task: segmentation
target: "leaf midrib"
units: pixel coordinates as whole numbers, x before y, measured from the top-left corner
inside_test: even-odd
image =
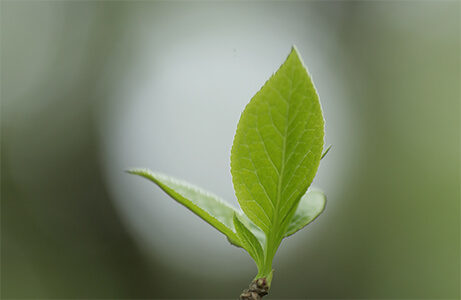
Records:
[[[290,123],[289,117],[290,113],[291,104],[289,100],[293,99],[292,98],[293,92],[293,81],[294,80],[290,79],[291,86],[290,90],[290,94],[287,100],[282,97],[282,99],[286,102],[288,106],[286,114],[286,124],[283,137],[282,155],[281,166],[279,177],[277,190],[277,194],[274,213],[273,224],[270,230],[270,234],[266,242],[267,245],[266,250],[266,266],[271,262],[275,253],[277,247],[278,246],[274,244],[277,237],[278,228],[279,208],[281,200],[282,188],[284,171],[285,167],[286,146],[288,130]],[[295,71],[294,67],[292,77],[293,77]],[[282,95],[279,93],[280,97]]]

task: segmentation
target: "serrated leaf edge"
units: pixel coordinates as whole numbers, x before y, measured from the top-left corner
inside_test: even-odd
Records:
[[[236,246],[241,247],[237,233],[220,221],[206,210],[192,202],[180,193],[168,187],[155,177],[156,176],[165,178],[178,184],[186,186],[191,189],[211,197],[222,204],[233,210],[235,214],[240,214],[236,209],[224,201],[216,195],[210,192],[201,189],[189,183],[161,173],[149,171],[148,169],[138,168],[127,170],[127,173],[138,175],[147,179],[154,183],[167,194],[176,201],[187,208],[203,220],[228,237],[229,241]],[[227,230],[222,229],[217,227],[205,218],[188,207],[191,206],[214,220]],[[181,199],[177,199],[176,194],[182,197],[185,201]]]

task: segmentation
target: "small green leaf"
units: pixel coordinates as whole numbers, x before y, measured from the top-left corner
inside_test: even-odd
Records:
[[[273,276],[273,270],[269,271],[271,272],[266,276],[266,278],[269,288],[271,285],[271,284]]]
[[[252,232],[262,245],[265,245],[266,239],[265,233],[257,226],[244,214],[239,214],[238,216],[240,221]]]
[[[175,200],[184,206],[221,232],[226,235],[231,243],[239,247],[243,247],[234,231],[233,218],[235,213],[240,214],[235,209],[216,196],[190,184],[159,173],[154,173],[144,169],[134,169],[127,172],[129,173],[141,176],[153,182]]]
[[[262,270],[263,265],[264,261],[264,255],[262,247],[259,241],[247,227],[240,221],[238,216],[235,213],[233,219],[235,228],[238,236],[243,247],[250,255],[254,260],[259,270]]]
[[[326,203],[326,197],[324,193],[319,190],[315,189],[313,190],[309,190],[301,199],[296,211],[286,232],[285,237],[292,235],[306,226],[318,217],[323,211],[325,207]]]
[[[259,227],[266,235],[264,276],[268,275],[272,268],[272,259],[291,221],[300,200],[312,182],[319,165],[324,143],[324,121],[317,93],[310,77],[295,47],[294,46],[286,61],[251,100],[241,115],[231,152],[231,170],[235,191],[241,208],[251,221]]]
[[[330,150],[332,146],[331,144],[324,152],[321,157],[322,160],[327,154]]]

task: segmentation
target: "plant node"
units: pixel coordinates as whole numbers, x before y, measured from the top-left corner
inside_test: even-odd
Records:
[[[267,281],[265,277],[263,277],[252,281],[247,289],[243,290],[238,300],[259,300],[264,296],[268,294],[269,287]]]

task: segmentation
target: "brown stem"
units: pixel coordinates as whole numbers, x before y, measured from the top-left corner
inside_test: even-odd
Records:
[[[262,297],[268,294],[269,287],[267,281],[265,277],[263,277],[252,281],[247,289],[243,290],[239,298],[239,300],[258,300],[262,299]]]

